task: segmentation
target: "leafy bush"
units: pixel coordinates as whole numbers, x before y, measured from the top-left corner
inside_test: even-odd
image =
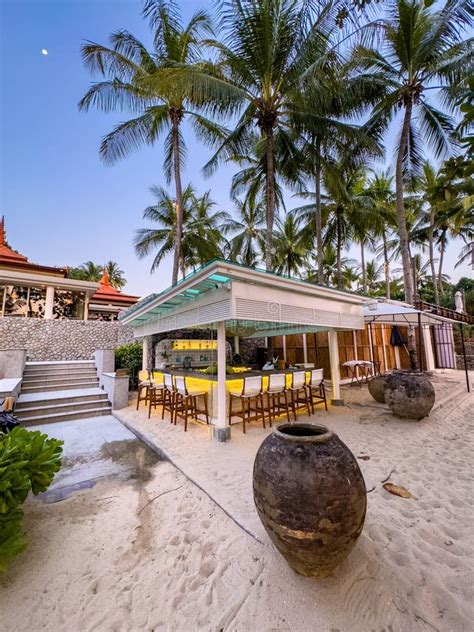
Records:
[[[27,540],[21,525],[23,514],[21,506],[30,491],[35,495],[47,490],[57,471],[61,468],[62,442],[37,431],[33,432],[21,427],[17,427],[7,434],[0,433],[0,571],[4,571],[9,562],[26,548]]]
[[[122,345],[116,348],[115,353],[115,357],[116,369],[128,369],[130,376],[130,384],[132,389],[137,388],[138,382],[138,374],[142,367],[142,347],[139,342],[135,342]]]

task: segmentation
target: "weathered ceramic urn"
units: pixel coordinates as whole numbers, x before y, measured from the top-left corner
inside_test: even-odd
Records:
[[[380,403],[385,403],[385,387],[386,381],[389,375],[380,375],[371,379],[368,383],[368,389],[370,393],[374,400]]]
[[[419,420],[428,416],[435,403],[435,393],[434,388],[428,377],[423,372],[409,371],[395,371],[389,377],[386,382],[385,389],[385,400],[394,415],[399,417],[408,419]]]
[[[334,433],[324,426],[308,423],[280,424],[261,444],[255,459],[253,477],[254,498],[258,514],[273,543],[293,570],[302,575],[318,578],[328,577],[350,552],[362,530],[366,512],[366,490],[364,480],[356,459],[349,449]]]

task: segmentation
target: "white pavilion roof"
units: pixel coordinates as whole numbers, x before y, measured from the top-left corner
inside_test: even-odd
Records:
[[[333,329],[348,330],[364,328],[363,304],[368,300],[358,295],[330,288],[221,260],[215,260],[161,293],[150,295],[123,313],[119,318],[123,323],[132,326],[136,337],[187,328],[207,328],[220,321],[226,321],[226,329],[243,337],[271,336],[286,333],[295,333]]]

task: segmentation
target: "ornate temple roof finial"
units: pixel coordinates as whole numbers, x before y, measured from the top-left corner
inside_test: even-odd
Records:
[[[0,223],[0,245],[5,245],[6,243],[6,238],[5,227],[4,216],[2,215]]]
[[[103,270],[103,274],[100,280],[100,285],[104,287],[108,287],[111,285],[110,280],[110,276],[105,266],[104,266]]]

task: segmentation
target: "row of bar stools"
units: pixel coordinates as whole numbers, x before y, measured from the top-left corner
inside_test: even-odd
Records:
[[[279,414],[286,413],[288,422],[291,423],[290,410],[296,422],[298,410],[304,407],[308,415],[315,414],[315,404],[324,403],[326,410],[328,409],[323,379],[323,369],[312,370],[308,379],[305,371],[296,372],[291,374],[291,385],[286,386],[286,374],[269,374],[268,387],[264,391],[262,376],[244,378],[242,391],[229,391],[229,426],[232,422],[232,416],[242,418],[244,434],[246,430],[246,423],[260,418],[265,429],[265,417],[267,413],[270,426]],[[240,410],[235,410],[234,401],[240,401]],[[256,413],[253,417],[252,412]]]
[[[173,405],[174,422],[175,426],[178,417],[184,418],[184,430],[187,431],[188,417],[197,421],[199,412],[197,404],[197,397],[203,398],[204,406],[204,413],[207,425],[209,425],[209,420],[207,396],[207,391],[189,390],[184,376],[175,376],[174,407]]]
[[[246,423],[256,420],[261,416],[264,429],[265,427],[265,419],[263,395],[263,381],[261,376],[249,377],[244,378],[242,391],[229,391],[229,426],[231,423],[232,416],[236,416],[242,419],[244,434],[246,431]],[[239,401],[241,406],[241,410],[236,412],[233,408],[233,404],[235,400]],[[251,415],[254,411],[254,416]]]
[[[163,381],[159,382],[152,381],[151,385],[148,388],[148,418],[150,418],[152,409],[164,404],[165,385]]]

